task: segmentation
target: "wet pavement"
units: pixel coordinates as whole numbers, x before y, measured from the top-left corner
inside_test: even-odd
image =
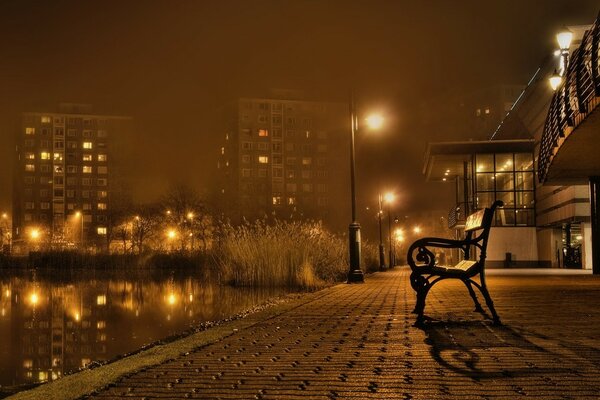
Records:
[[[578,274],[489,274],[488,287],[504,325],[495,327],[489,318],[473,311],[473,304],[463,284],[450,280],[436,285],[427,298],[426,315],[431,318],[423,328],[414,327],[413,309],[415,297],[408,280],[408,269],[398,269],[368,276],[365,284],[341,285],[297,299],[280,312],[256,317],[251,323],[228,330],[220,337],[154,366],[138,368],[88,396],[101,399],[171,399],[188,398],[211,399],[499,399],[531,398],[550,399],[600,399],[600,277]],[[49,398],[42,387],[35,391],[21,393],[22,398]],[[102,374],[102,367],[90,372]]]

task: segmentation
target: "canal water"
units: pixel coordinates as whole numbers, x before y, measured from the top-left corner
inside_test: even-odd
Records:
[[[136,350],[145,345],[184,331],[203,322],[220,320],[237,314],[285,293],[284,289],[262,289],[236,288],[220,285],[208,272],[156,271],[81,271],[18,270],[14,271],[0,271],[0,385],[4,387],[55,380],[94,361],[105,361]]]

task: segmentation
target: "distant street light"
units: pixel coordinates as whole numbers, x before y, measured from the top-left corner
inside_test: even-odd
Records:
[[[361,251],[360,225],[357,221],[356,216],[355,160],[355,136],[359,129],[355,102],[353,94],[351,92],[349,106],[351,123],[350,138],[351,190],[351,199],[352,221],[349,226],[349,269],[347,283],[360,283],[364,282],[364,275],[360,265]],[[370,117],[367,120],[367,125],[376,128],[380,127],[383,123],[383,118],[379,117],[376,118]]]
[[[417,234],[421,233],[421,228],[419,226],[415,226],[413,229],[413,231],[416,235]]]
[[[32,228],[30,232],[30,238],[34,241],[38,240],[39,239],[41,235],[40,231],[36,228]]]

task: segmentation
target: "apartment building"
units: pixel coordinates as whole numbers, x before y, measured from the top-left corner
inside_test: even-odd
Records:
[[[347,105],[293,99],[288,92],[283,96],[274,96],[270,98],[240,98],[226,115],[227,125],[217,167],[219,171],[219,204],[223,213],[236,221],[244,219],[250,220],[267,216],[282,219],[317,219],[332,224],[347,222],[346,201],[349,197],[348,148],[348,128],[349,121]]]
[[[95,249],[102,245],[106,236],[112,184],[114,173],[112,155],[113,136],[117,133],[122,122],[129,119],[125,117],[92,114],[89,106],[62,104],[59,112],[23,112],[17,140],[13,189],[13,252],[17,253],[38,250],[75,247],[83,249]]]

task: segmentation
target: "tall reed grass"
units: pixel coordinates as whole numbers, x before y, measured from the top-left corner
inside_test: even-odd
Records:
[[[332,282],[342,281],[346,278],[348,262],[346,239],[328,232],[319,222],[297,222],[277,221],[271,225],[261,221],[237,226],[225,225],[221,227],[221,235],[214,253],[222,278],[226,283],[242,286],[283,286],[308,289],[317,288]]]

